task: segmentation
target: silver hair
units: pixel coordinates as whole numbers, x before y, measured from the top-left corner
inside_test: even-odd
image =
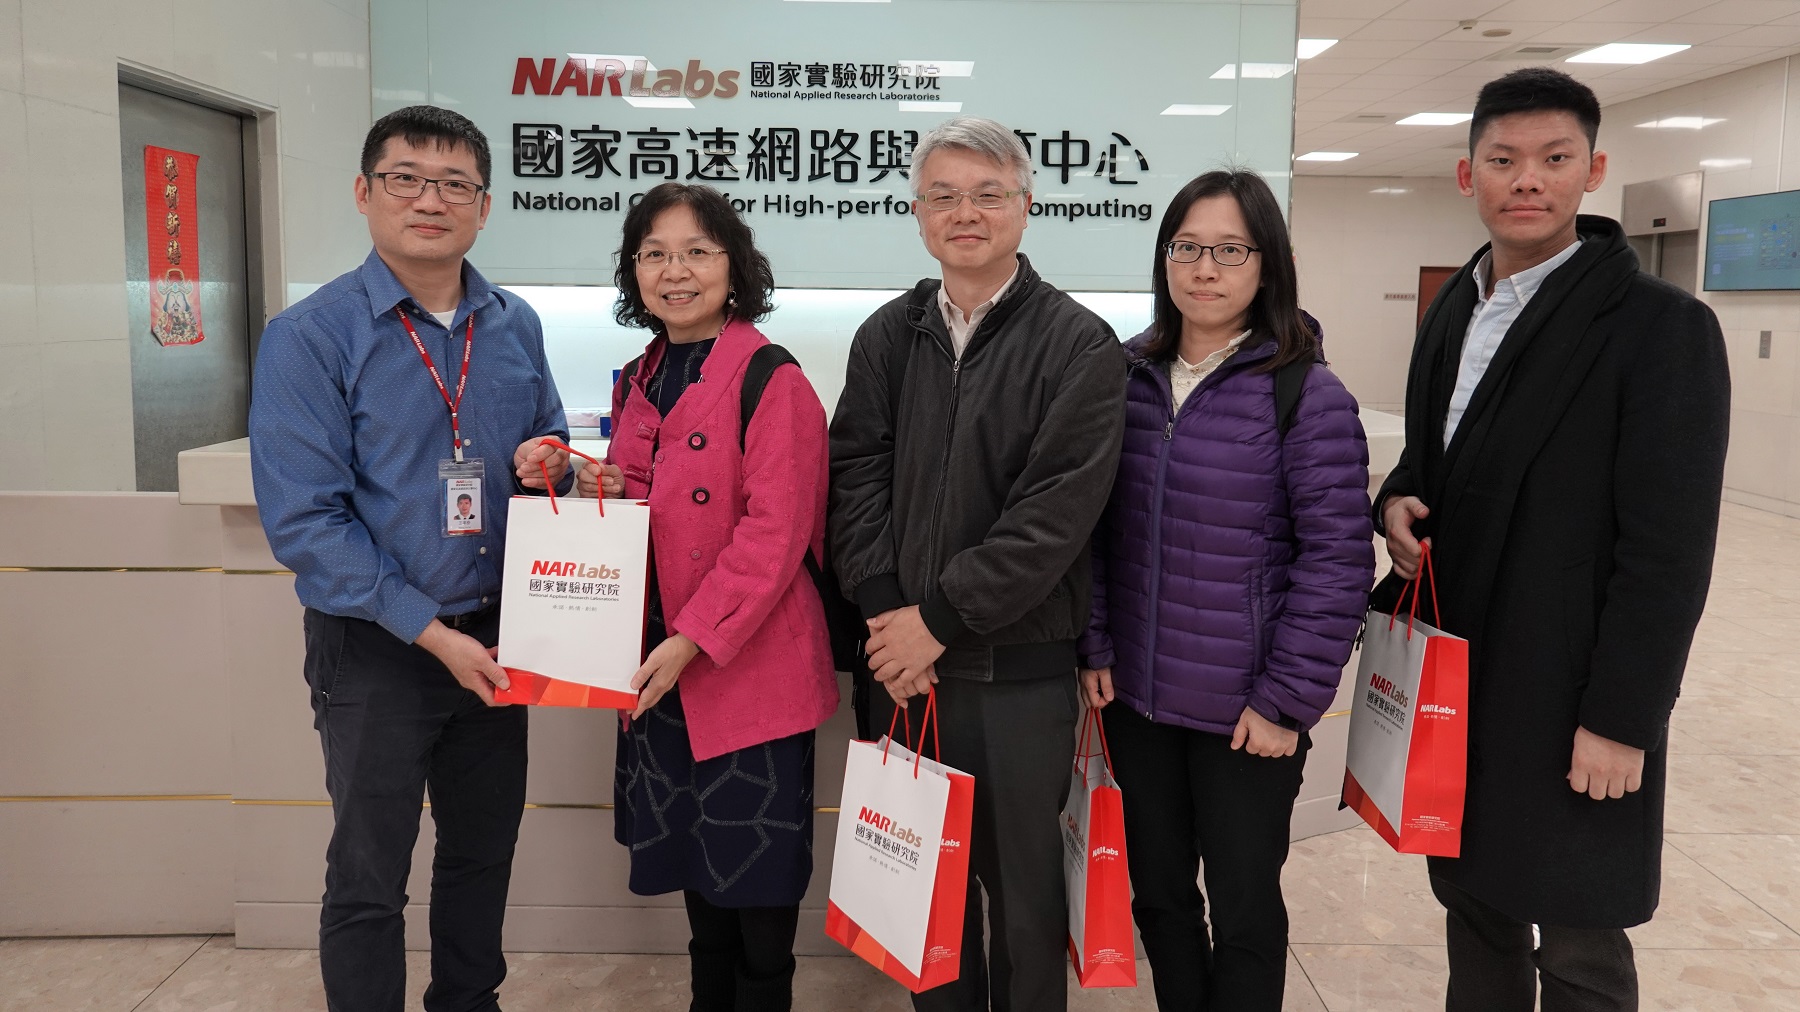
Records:
[[[953,148],[971,151],[1012,169],[1018,177],[1020,189],[1030,193],[1033,171],[1028,152],[1019,137],[1010,130],[994,120],[975,116],[958,116],[941,124],[922,137],[913,149],[910,163],[914,170],[911,181],[912,193],[918,197],[922,185],[916,170],[924,165],[929,155],[939,148]]]

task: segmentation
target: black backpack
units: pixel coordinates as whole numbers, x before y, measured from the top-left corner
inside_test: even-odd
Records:
[[[866,660],[867,625],[856,606],[844,596],[834,570],[822,559],[816,559],[809,548],[803,559],[823,604],[835,670],[868,675]],[[743,452],[745,433],[769,379],[778,366],[799,363],[786,349],[769,343],[753,353],[747,367],[740,397],[739,447]],[[899,373],[890,377],[890,402],[897,405],[899,389],[904,380],[905,356],[896,354]],[[630,360],[621,370],[616,383],[630,383],[642,362],[642,355]]]
[[[827,562],[829,550],[827,546],[827,558],[815,558],[809,547],[803,560],[822,600],[835,670],[851,672],[866,671],[867,625],[857,607],[845,597],[834,570]],[[767,384],[775,369],[786,364],[798,365],[797,361],[783,346],[768,344],[757,349],[750,358],[741,388],[739,442],[741,452],[744,447],[745,434]]]

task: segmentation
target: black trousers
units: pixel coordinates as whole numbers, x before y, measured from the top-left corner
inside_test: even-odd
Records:
[[[1231,749],[1228,736],[1157,723],[1116,703],[1102,710],[1117,781],[1122,793],[1133,912],[1151,968],[1159,1012],[1280,1012],[1285,987],[1288,920],[1281,890],[1281,871],[1288,854],[1290,823],[1311,739],[1303,733],[1294,756],[1271,758]],[[1205,895],[1197,884],[1204,862]],[[1213,919],[1208,937],[1207,900]]]
[[[306,611],[306,675],[325,758],[327,789],[333,803],[334,829],[329,846],[320,933],[320,963],[330,1012],[401,1012],[405,988],[403,911],[408,901],[406,887],[427,787],[437,836],[430,895],[431,982],[423,997],[426,1012],[491,1012],[498,1009],[497,990],[506,974],[500,939],[514,850],[524,802],[527,761],[527,715],[524,706],[490,708],[458,683],[432,655],[369,622]],[[489,646],[497,640],[498,612],[462,630]]]
[[[725,908],[713,904],[700,892],[684,889],[683,896],[690,927],[691,1012],[789,1012],[792,1006],[792,981],[796,965],[792,952],[797,930],[799,906]]]
[[[1029,680],[984,682],[945,678],[936,686],[943,762],[976,778],[960,976],[957,981],[913,995],[914,1008],[922,1012],[1063,1012],[1067,1007],[1067,911],[1059,817],[1070,787],[1078,700],[1074,670]],[[879,683],[870,694],[870,713],[877,737],[886,731],[895,706]],[[910,723],[916,736],[926,701],[923,696],[910,700]],[[983,890],[990,944],[984,956]],[[925,754],[936,759],[927,736]]]
[[[1623,929],[1586,929],[1538,925],[1539,941],[1534,947],[1531,924],[1513,919],[1441,877],[1431,877],[1433,892],[1446,909],[1446,934],[1450,975],[1446,999],[1446,1012],[1533,1012],[1541,985],[1542,1012],[1634,1012],[1640,1007],[1632,945]]]

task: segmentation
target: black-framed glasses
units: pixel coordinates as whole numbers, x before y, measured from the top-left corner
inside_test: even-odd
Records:
[[[724,263],[727,258],[727,251],[722,249],[711,249],[700,247],[694,247],[683,251],[651,250],[643,250],[630,256],[638,267],[654,269],[664,267],[672,261],[677,261],[693,269],[703,269],[716,263]]]
[[[1030,192],[1022,189],[1004,190],[992,188],[983,188],[975,190],[964,190],[946,187],[935,187],[923,191],[919,198],[924,207],[931,211],[942,212],[954,210],[966,196],[976,208],[995,209],[1002,207],[1009,199]]]
[[[427,185],[435,185],[440,198],[446,203],[457,204],[473,204],[486,187],[459,179],[434,179],[403,172],[377,172],[368,174],[373,178],[380,179],[384,190],[390,195],[405,199],[415,199],[423,195]]]
[[[1208,246],[1185,241],[1176,240],[1165,244],[1164,251],[1167,258],[1174,263],[1197,263],[1204,253],[1210,252],[1216,264],[1223,267],[1241,266],[1248,261],[1250,254],[1262,252],[1257,248],[1238,243],[1227,243]]]

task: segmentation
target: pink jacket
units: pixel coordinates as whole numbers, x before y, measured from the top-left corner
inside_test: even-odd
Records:
[[[647,498],[651,506],[651,542],[669,631],[686,635],[703,650],[683,671],[679,684],[694,756],[701,760],[816,728],[837,709],[838,691],[821,601],[803,562],[803,552],[822,550],[828,482],[827,420],[816,393],[798,368],[778,367],[766,387],[739,452],[740,389],[751,353],[770,342],[751,324],[732,319],[705,360],[700,381],[690,385],[666,418],[661,418],[644,392],[667,347],[663,338],[652,341],[632,379],[614,388],[613,435],[606,459],[623,470],[625,498]]]

